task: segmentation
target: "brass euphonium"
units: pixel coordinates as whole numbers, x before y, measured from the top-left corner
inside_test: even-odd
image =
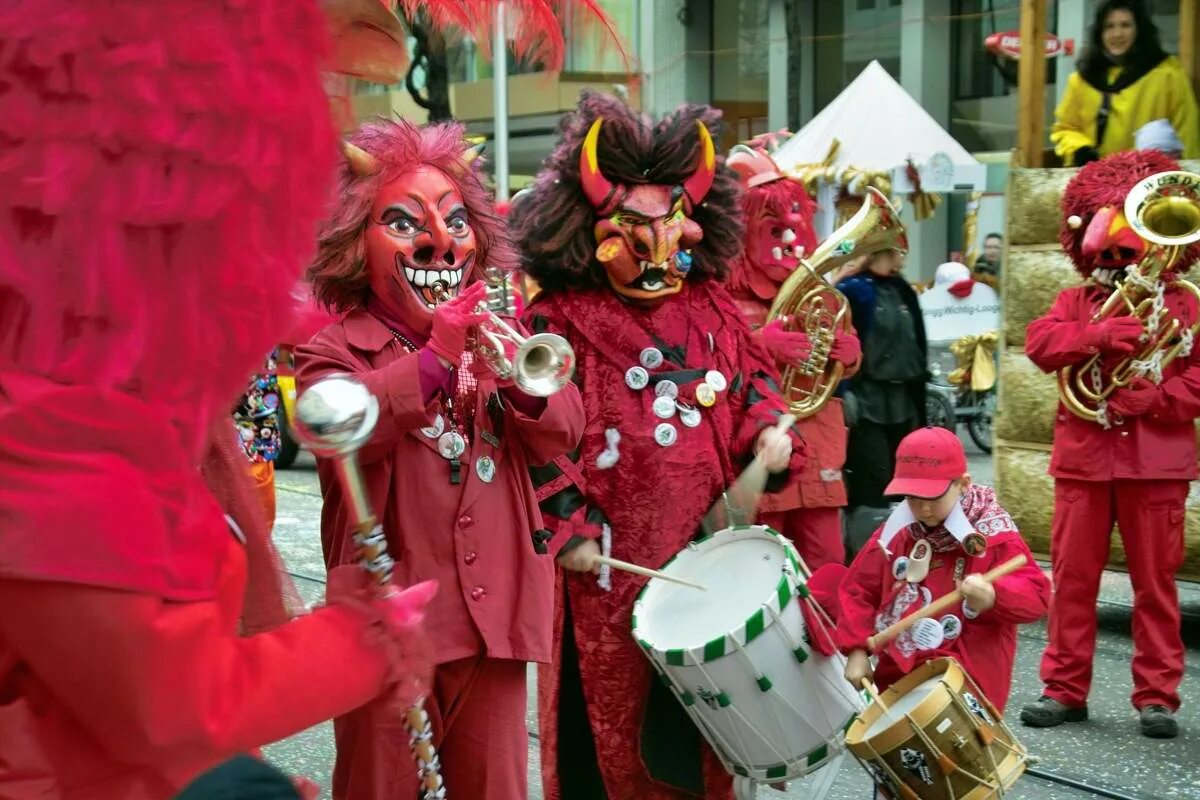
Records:
[[[1136,268],[1127,268],[1127,275],[1092,318],[1094,324],[1124,313],[1143,321],[1145,327],[1139,350],[1102,372],[1100,353],[1081,364],[1067,367],[1057,373],[1059,392],[1063,405],[1078,417],[1107,427],[1110,423],[1105,403],[1113,392],[1141,376],[1159,384],[1163,379],[1162,370],[1178,356],[1190,353],[1194,338],[1200,330],[1200,317],[1189,326],[1168,314],[1162,302],[1164,283],[1159,276],[1169,269],[1188,246],[1200,240],[1200,175],[1182,171],[1169,171],[1152,175],[1142,180],[1126,197],[1123,214],[1135,232],[1151,245]],[[1200,309],[1200,290],[1190,281],[1177,279],[1174,284],[1194,297]]]
[[[575,353],[567,340],[558,334],[542,333],[526,336],[502,319],[499,315],[515,316],[512,290],[504,271],[491,266],[484,271],[488,297],[477,306],[477,311],[489,317],[472,332],[471,345],[473,354],[484,361],[499,378],[512,380],[521,391],[532,396],[546,397],[562,389],[573,377],[575,366]],[[442,301],[450,296],[440,281],[433,287],[434,295]],[[510,346],[515,348],[510,358],[508,351]]]
[[[845,297],[826,280],[825,276],[850,260],[886,249],[907,250],[905,232],[891,203],[875,188],[867,188],[867,196],[858,212],[820,244],[808,259],[801,259],[796,269],[783,283],[767,316],[767,323],[785,317],[785,330],[806,332],[811,344],[811,353],[806,361],[785,366],[782,372],[782,393],[789,405],[790,413],[799,419],[811,416],[824,406],[842,378],[844,366],[829,357],[838,330],[849,331],[852,324]]]

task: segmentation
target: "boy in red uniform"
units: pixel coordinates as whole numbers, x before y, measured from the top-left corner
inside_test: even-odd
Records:
[[[971,484],[962,444],[952,431],[928,426],[906,436],[898,447],[895,474],[885,493],[905,497],[852,563],[840,590],[839,646],[848,656],[845,676],[856,686],[873,675],[866,643],[869,637],[958,587],[966,599],[943,615],[922,620],[899,635],[880,652],[873,678],[882,690],[927,660],[953,656],[997,709],[1003,712],[1009,693],[1016,643],[1016,625],[1037,620],[1046,612],[1051,585],[1035,562],[1009,514],[998,504],[993,489]],[[979,575],[1022,553],[1029,559],[1023,567],[989,585]]]

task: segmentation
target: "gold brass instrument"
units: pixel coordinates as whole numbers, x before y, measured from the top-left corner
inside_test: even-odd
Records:
[[[806,332],[811,344],[811,353],[806,361],[785,366],[782,372],[782,392],[789,405],[790,413],[799,419],[811,416],[821,409],[835,390],[842,377],[844,365],[829,358],[836,332],[850,330],[851,322],[845,297],[824,277],[850,260],[886,249],[907,250],[905,232],[891,203],[876,189],[868,187],[866,197],[858,212],[820,244],[808,259],[801,259],[796,269],[783,283],[767,316],[767,323],[785,317],[785,330]]]
[[[486,314],[489,320],[477,327],[472,336],[471,346],[475,356],[482,359],[499,378],[506,380],[511,378],[521,391],[532,396],[547,397],[562,389],[572,378],[575,368],[575,353],[567,340],[557,334],[543,333],[525,336],[498,315],[513,317],[516,312],[507,275],[500,268],[490,267],[485,270],[488,297],[477,306],[477,312]],[[433,294],[441,301],[449,298],[447,287],[439,280],[433,287]],[[507,350],[511,347],[515,349],[510,358]]]
[[[1200,175],[1181,171],[1156,173],[1141,181],[1126,197],[1124,215],[1134,231],[1152,245],[1136,267],[1127,267],[1127,275],[1092,318],[1093,324],[1123,313],[1144,321],[1140,350],[1102,372],[1100,353],[1083,363],[1063,368],[1057,375],[1060,397],[1064,406],[1078,417],[1108,427],[1110,423],[1105,403],[1113,392],[1141,376],[1159,384],[1162,380],[1162,370],[1178,356],[1190,353],[1194,337],[1200,330],[1200,318],[1187,328],[1181,320],[1169,316],[1163,304],[1164,283],[1160,279],[1189,245],[1200,240]],[[1174,284],[1194,297],[1200,309],[1200,290],[1190,281],[1179,279]]]

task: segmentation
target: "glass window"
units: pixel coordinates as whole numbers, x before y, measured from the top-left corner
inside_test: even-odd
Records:
[[[726,137],[737,136],[736,141],[742,141],[766,131],[768,88],[768,43],[772,35],[785,35],[782,31],[777,34],[770,31],[768,22],[769,0],[738,0],[738,2],[714,2],[712,8],[712,57],[711,61],[712,103],[723,111]],[[727,139],[721,143],[724,147],[731,146],[735,141]]]
[[[953,77],[950,133],[969,151],[1009,150],[1016,144],[1017,92],[1018,61],[989,53],[984,42],[990,34],[1020,30],[1020,6],[1005,0],[953,0],[951,27],[951,73]],[[1056,61],[1047,58],[1048,120],[1052,120]],[[1047,30],[1052,33],[1057,31],[1058,0],[1047,3]]]
[[[842,13],[828,13],[823,3],[819,3],[813,31],[815,38],[814,108],[819,110],[829,103],[873,60],[877,60],[895,79],[900,80],[900,51],[903,20],[900,6],[895,4],[872,3],[869,9],[863,10],[861,4],[841,3]]]
[[[610,33],[601,26],[588,22],[579,30],[571,16],[577,6],[568,5],[568,18],[563,22],[567,35],[567,49],[564,71],[576,73],[604,73],[623,74],[632,67],[638,51],[639,13],[640,0],[599,0],[598,4],[609,17],[632,63],[627,65],[622,57],[619,47],[612,43]]]

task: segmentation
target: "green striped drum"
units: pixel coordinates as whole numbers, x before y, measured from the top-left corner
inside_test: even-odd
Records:
[[[666,573],[705,585],[706,591],[652,578],[639,595],[633,610],[633,635],[731,773],[756,782],[778,782],[802,776],[824,765],[842,750],[844,731],[863,704],[860,697],[843,678],[844,660],[839,656],[825,657],[811,650],[809,635],[827,635],[828,631],[807,631],[800,603],[812,603],[801,574],[805,574],[796,551],[787,540],[766,525],[732,527],[691,543],[661,568]]]

